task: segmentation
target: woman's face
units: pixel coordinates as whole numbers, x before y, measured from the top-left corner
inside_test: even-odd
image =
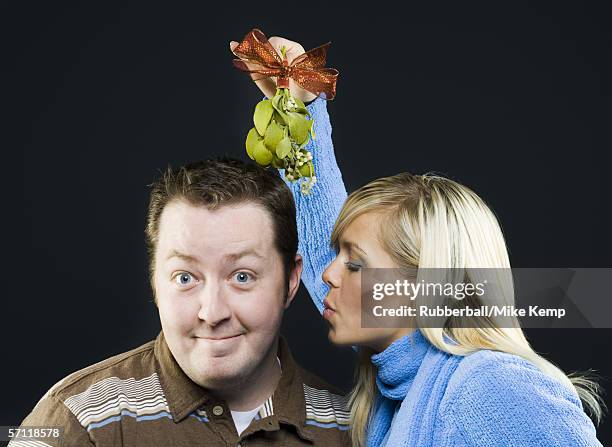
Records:
[[[397,339],[411,332],[409,328],[361,328],[361,268],[399,268],[380,245],[376,236],[376,230],[381,224],[381,217],[379,213],[370,212],[362,215],[355,219],[345,230],[339,240],[339,252],[334,261],[327,267],[322,276],[323,280],[329,285],[330,290],[324,302],[326,308],[323,315],[330,326],[329,339],[332,343],[340,345],[358,345],[370,347],[377,352],[384,350],[390,344]]]

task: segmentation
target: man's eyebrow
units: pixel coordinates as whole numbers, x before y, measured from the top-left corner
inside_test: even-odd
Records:
[[[363,255],[367,255],[367,254],[360,246],[355,243],[351,241],[345,240],[341,240],[340,242],[340,246],[345,249],[351,251],[349,250],[355,249],[363,253]]]
[[[253,257],[260,259],[264,259],[266,258],[254,249],[246,249],[236,253],[231,253],[224,256],[224,259],[228,261],[235,261],[244,257],[252,256]]]
[[[185,261],[197,263],[198,259],[194,256],[193,256],[179,252],[178,250],[174,249],[169,255],[166,259],[169,259],[175,257]]]
[[[266,259],[260,253],[253,249],[246,249],[236,253],[232,253],[224,255],[223,259],[229,262],[238,260],[245,257],[251,256],[260,259]],[[168,259],[175,257],[185,261],[190,262],[198,263],[199,261],[197,257],[179,252],[178,250],[174,249],[167,258]]]

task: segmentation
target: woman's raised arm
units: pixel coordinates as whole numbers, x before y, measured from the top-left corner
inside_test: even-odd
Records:
[[[321,314],[323,310],[323,301],[328,291],[328,286],[322,281],[322,273],[335,257],[335,251],[330,245],[330,239],[334,224],[339,212],[347,197],[346,190],[336,161],[331,137],[332,129],[327,109],[326,101],[305,90],[290,79],[290,90],[292,95],[305,102],[313,101],[306,106],[314,122],[315,140],[310,140],[305,149],[312,153],[314,169],[317,181],[309,194],[305,196],[301,193],[299,184],[287,181],[284,176],[284,170],[279,170],[280,174],[292,191],[296,205],[299,243],[298,252],[303,256],[303,266],[302,279],[312,299]],[[267,40],[280,54],[282,46],[285,46],[288,62],[304,53],[304,49],[299,43],[280,37],[271,37]],[[256,84],[268,99],[276,93],[276,84],[272,77],[256,81]],[[239,43],[232,40],[229,47],[232,51]]]
[[[309,142],[306,149],[312,153],[314,169],[317,180],[309,195],[301,194],[299,183],[292,183],[284,179],[284,170],[278,170],[291,190],[296,204],[299,243],[298,252],[303,256],[303,266],[302,279],[319,312],[323,313],[323,301],[328,292],[328,286],[322,281],[322,274],[326,267],[332,262],[336,255],[334,249],[330,245],[330,239],[335,221],[347,197],[346,191],[340,170],[336,162],[332,140],[332,129],[325,100],[318,98],[306,107],[313,118],[316,139]]]

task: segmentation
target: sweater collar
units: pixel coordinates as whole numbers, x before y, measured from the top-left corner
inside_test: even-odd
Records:
[[[392,343],[383,351],[372,356],[371,360],[378,370],[376,380],[377,385],[382,395],[390,399],[397,400],[403,400],[408,392],[425,356],[430,346],[427,340],[418,329],[412,333],[400,338]]]

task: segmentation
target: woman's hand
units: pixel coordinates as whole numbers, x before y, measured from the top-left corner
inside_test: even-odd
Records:
[[[296,58],[305,52],[304,48],[299,43],[280,37],[273,36],[268,39],[273,48],[281,55],[281,49],[284,45],[286,51],[287,60],[289,64]],[[293,79],[289,79],[289,87],[291,95],[305,103],[313,101],[317,96],[299,86]],[[276,92],[276,77],[270,77],[255,82],[267,98],[273,98]],[[261,67],[259,65],[244,61],[249,69],[256,69]],[[234,48],[239,45],[240,42],[230,41],[230,49],[233,53]],[[253,74],[250,75],[253,79]]]

